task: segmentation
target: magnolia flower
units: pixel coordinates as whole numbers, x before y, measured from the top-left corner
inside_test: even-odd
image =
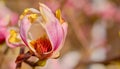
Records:
[[[4,2],[0,1],[0,44],[4,42],[6,38],[7,34],[7,31],[9,27],[15,25],[17,23],[18,15],[17,14],[13,12],[5,6]]]
[[[40,3],[40,8],[39,6],[40,11],[33,8],[31,8],[25,9],[25,10],[21,16],[20,17],[19,24],[20,22],[20,36],[23,42],[30,50],[35,55],[41,60],[49,58],[55,58],[59,56],[59,51],[62,47],[65,40],[65,39],[67,32],[67,23],[62,19],[60,10],[58,10],[56,11],[56,15],[54,15],[50,9],[46,6],[45,5]],[[15,41],[14,42],[15,44]]]

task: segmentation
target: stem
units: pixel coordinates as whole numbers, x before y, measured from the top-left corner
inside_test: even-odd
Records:
[[[24,62],[32,67],[35,67],[35,64],[32,62],[25,60]]]
[[[19,55],[24,54],[25,50],[25,49],[26,48],[22,47],[21,46]],[[21,69],[22,62],[18,63],[17,62],[16,69]]]
[[[20,54],[24,54],[25,50],[24,46],[23,48],[22,46],[20,49]]]

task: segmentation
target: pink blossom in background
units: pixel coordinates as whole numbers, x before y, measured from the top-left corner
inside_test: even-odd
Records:
[[[117,9],[116,13],[114,18],[116,22],[120,23],[120,9]]]
[[[16,65],[15,60],[11,60],[11,62],[10,60],[8,64],[9,68],[10,69],[16,69]]]
[[[14,26],[13,25],[17,24],[18,18],[18,14],[12,11],[8,8],[6,7],[4,2],[0,1],[0,26],[5,26],[10,25]],[[4,20],[6,22],[3,23]],[[4,11],[4,12],[3,13],[3,11]],[[1,21],[2,21],[3,22],[1,22]]]
[[[76,51],[71,51],[73,52],[69,52],[64,55],[61,59],[49,59],[48,62],[45,67],[42,68],[44,69],[74,69],[74,68],[76,65],[81,59],[81,54]],[[73,59],[74,59],[74,60],[73,61]]]
[[[66,4],[65,5],[75,9],[80,9],[85,5],[86,1],[87,0],[67,0]]]
[[[91,36],[92,40],[91,38],[90,49],[91,49],[90,52],[91,52],[90,55],[90,59],[93,61],[102,61],[106,60],[107,53],[106,55],[107,51],[107,44],[106,46],[107,42],[107,31],[106,22],[101,20],[102,21],[97,21],[93,26],[92,30],[91,31]]]
[[[92,5],[89,0],[67,0],[64,6],[65,10],[67,8],[68,9],[73,9],[68,11],[70,12],[73,11],[76,13],[84,12],[86,15],[91,16],[95,13],[94,12],[92,6]],[[76,15],[75,13],[74,15]]]
[[[114,19],[117,9],[113,4],[106,3],[104,9],[100,11],[99,10],[100,16],[104,19],[109,20]]]
[[[101,19],[106,20],[114,20],[115,22],[119,22],[119,8],[117,8],[117,6],[113,3],[106,0],[98,0],[100,1],[93,0],[96,2],[93,2],[93,7],[94,13],[95,13],[100,16]]]
[[[61,67],[59,59],[49,59],[48,62],[45,67],[41,68],[44,69],[62,69],[62,65]]]
[[[6,31],[5,33],[6,29],[6,28],[3,27],[3,29],[1,26],[0,31],[0,44],[4,42],[5,41]]]
[[[4,2],[0,1],[0,43],[4,42],[6,38],[8,28],[11,26],[16,25],[18,20],[18,14],[17,14],[13,12],[8,8],[5,6]]]
[[[18,22],[18,14],[16,13],[11,13],[11,15],[9,16],[11,16],[10,20],[12,20],[10,22],[12,26],[17,24]]]
[[[60,8],[60,2],[58,1],[53,0],[49,0],[44,3],[47,5],[51,10],[52,8],[53,13],[54,12],[59,8]]]

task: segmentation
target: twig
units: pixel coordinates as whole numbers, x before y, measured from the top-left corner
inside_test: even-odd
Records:
[[[24,54],[24,52],[25,48],[23,47],[20,48],[20,54],[19,52],[20,56],[22,54]],[[22,64],[21,62],[19,63],[17,63],[16,68],[16,69],[20,69]]]

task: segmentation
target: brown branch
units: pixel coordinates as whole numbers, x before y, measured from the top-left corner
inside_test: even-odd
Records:
[[[19,55],[24,54],[25,50],[25,48],[23,47],[20,48],[20,53],[18,54],[21,54]],[[18,63],[17,62],[16,69],[21,69],[22,62]]]

